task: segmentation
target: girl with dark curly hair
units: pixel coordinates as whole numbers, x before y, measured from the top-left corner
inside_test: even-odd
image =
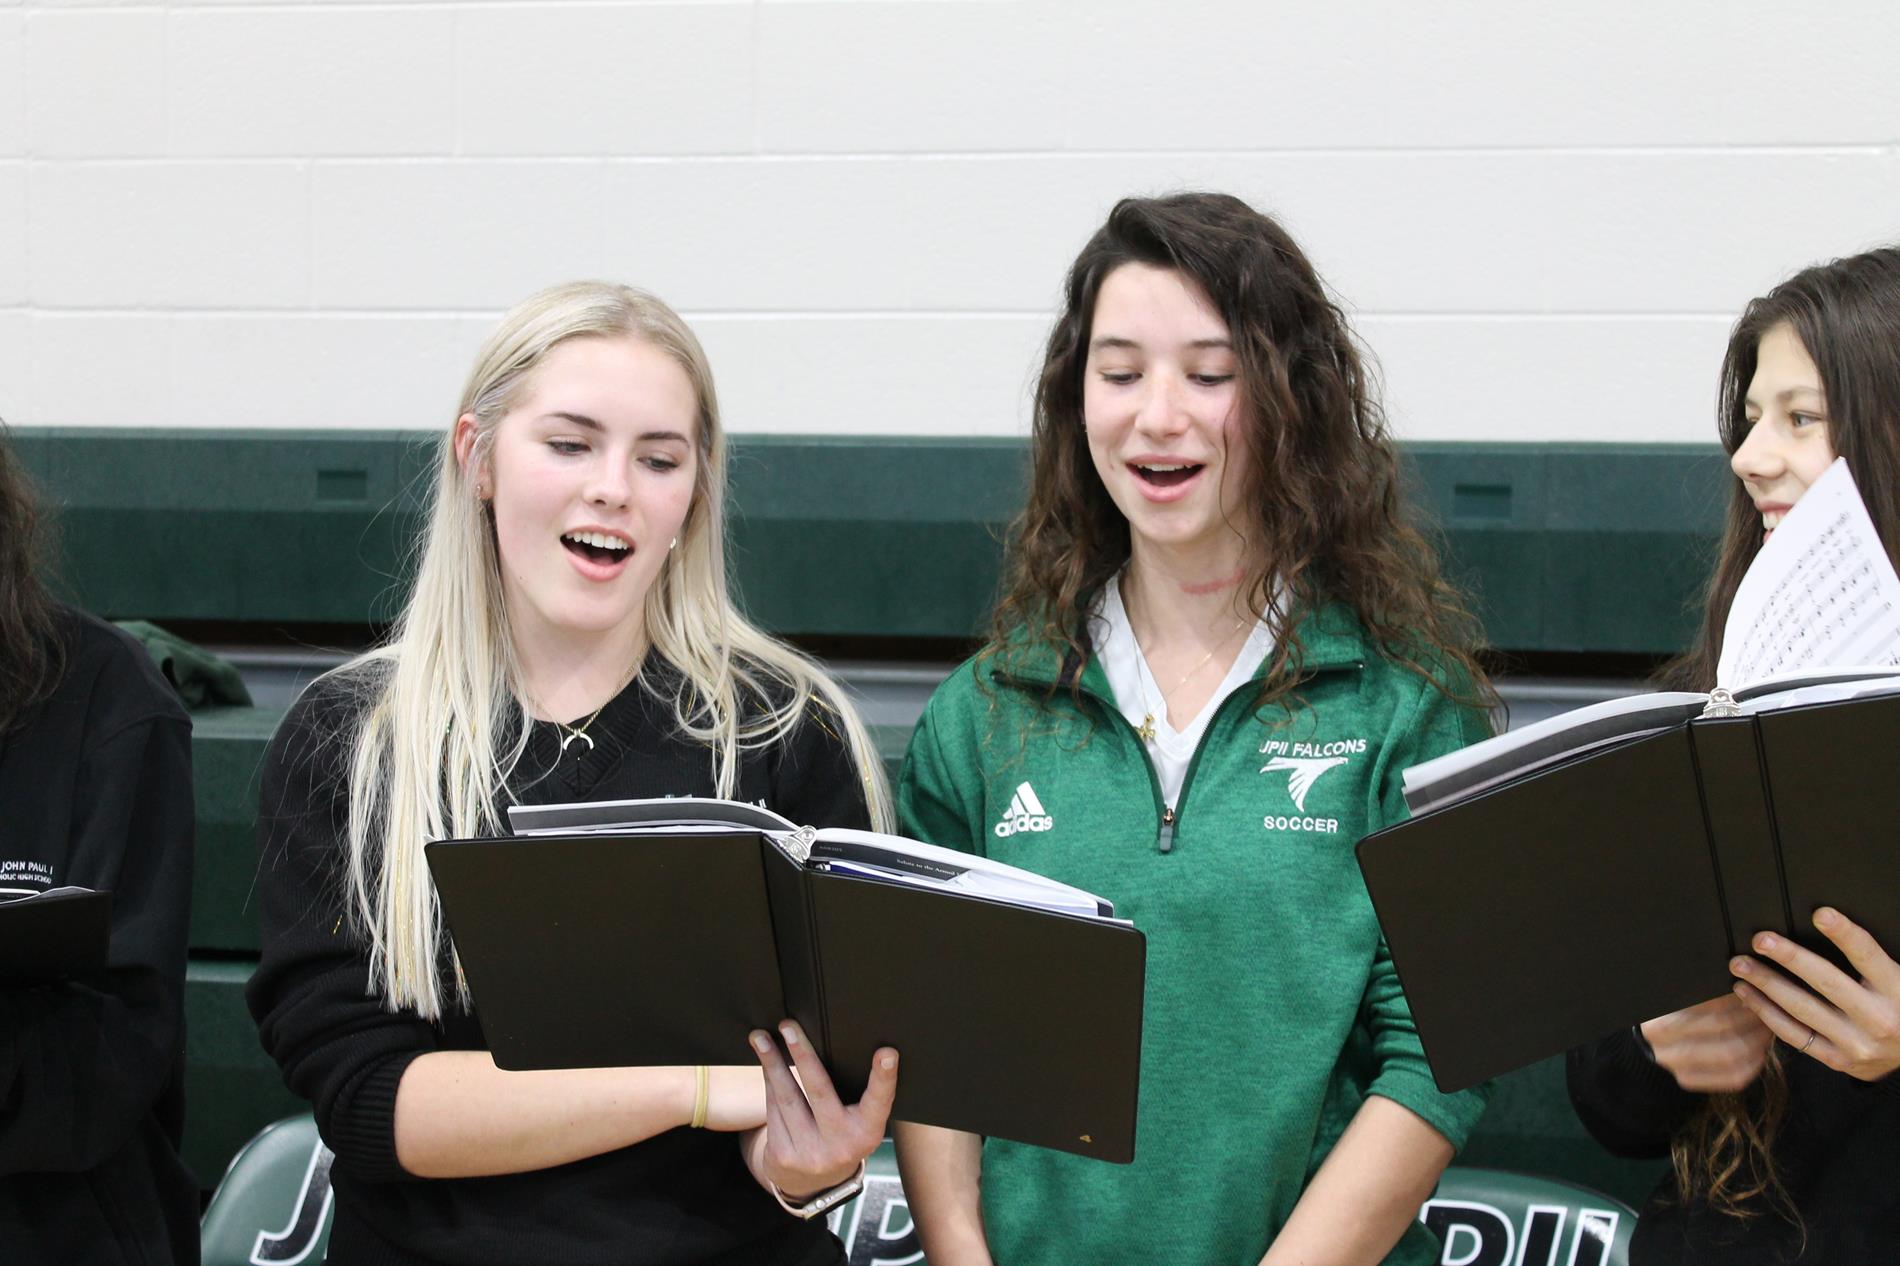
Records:
[[[1073,264],[1036,393],[1030,497],[1009,545],[1010,573],[989,644],[937,691],[913,735],[897,800],[906,833],[1021,865],[1110,897],[1148,938],[1148,968],[1136,1161],[1127,1167],[926,1127],[900,1125],[897,1142],[912,1210],[931,1262],[1435,1262],[1438,1249],[1415,1215],[1483,1107],[1484,1094],[1436,1091],[1353,857],[1357,839],[1404,816],[1399,771],[1486,735],[1489,689],[1473,655],[1478,631],[1404,511],[1397,461],[1364,363],[1340,310],[1284,228],[1232,196],[1199,193],[1119,202]]]

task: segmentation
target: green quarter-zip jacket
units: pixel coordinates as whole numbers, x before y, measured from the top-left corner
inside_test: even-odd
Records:
[[[1361,836],[1403,819],[1402,769],[1489,736],[1482,713],[1456,704],[1424,677],[1377,654],[1345,609],[1333,607],[1301,622],[1304,674],[1293,704],[1257,710],[1259,678],[1218,701],[1175,806],[1164,805],[1143,743],[1119,712],[1099,662],[1081,665],[1078,704],[1055,647],[1019,647],[962,664],[934,694],[912,736],[896,799],[904,833],[1027,868],[1106,897],[1147,936],[1147,973],[1136,1162],[1121,1166],[999,1140],[985,1141],[982,1189],[986,1234],[1001,1266],[1036,1262],[1257,1264],[1324,1158],[1368,1094],[1382,1095],[1415,1112],[1458,1148],[1481,1113],[1487,1092],[1438,1093],[1353,855]],[[1434,1237],[1415,1223],[1387,1261],[1421,1265],[1438,1260]]]

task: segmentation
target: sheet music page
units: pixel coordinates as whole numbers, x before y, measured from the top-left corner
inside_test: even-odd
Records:
[[[1900,584],[1843,460],[1837,459],[1797,502],[1756,557],[1738,589],[1726,623],[1717,681],[1732,691],[1761,679],[1803,670],[1845,665],[1876,666],[1900,664]]]

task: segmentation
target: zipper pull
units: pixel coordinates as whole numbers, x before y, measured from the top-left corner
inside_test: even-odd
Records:
[[[1173,806],[1165,806],[1158,837],[1158,851],[1162,853],[1171,852],[1177,816]]]

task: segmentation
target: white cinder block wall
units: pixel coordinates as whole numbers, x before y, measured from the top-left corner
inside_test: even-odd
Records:
[[[1195,186],[1228,188],[1283,216],[1314,255],[1382,362],[1399,431],[1414,439],[1706,441],[1723,333],[1741,302],[1799,264],[1900,237],[1900,6],[1889,0],[1613,0],[1532,6],[1510,0],[1260,0],[1212,4],[1061,0],[858,0],[854,2],[546,3],[0,0],[0,414],[19,424],[428,427],[446,424],[472,351],[499,311],[542,283],[597,274],[650,286],[688,314],[710,348],[731,427],[751,432],[1011,434],[1023,428],[1027,385],[1065,265],[1117,195]]]

